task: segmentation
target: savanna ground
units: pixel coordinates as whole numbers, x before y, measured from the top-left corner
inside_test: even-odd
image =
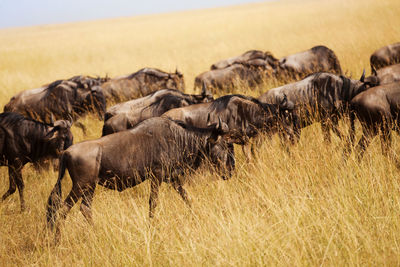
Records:
[[[45,229],[45,210],[47,198],[56,180],[57,172],[36,173],[29,165],[23,171],[28,210],[20,213],[18,193],[0,205],[0,265],[7,266],[43,265],[54,266],[87,265],[117,266],[136,265],[174,266],[211,265],[227,266],[284,265],[400,265],[400,172],[391,161],[380,154],[380,138],[375,138],[362,161],[358,162],[353,155],[346,164],[342,158],[343,143],[335,136],[330,144],[324,143],[320,127],[316,124],[303,131],[300,142],[287,154],[275,137],[257,147],[257,158],[248,164],[244,159],[241,150],[237,149],[237,171],[229,181],[222,181],[214,174],[204,169],[189,177],[191,181],[185,186],[194,203],[191,211],[168,185],[163,185],[154,221],[148,221],[148,205],[149,187],[147,182],[135,188],[119,193],[98,187],[93,202],[94,228],[87,224],[76,205],[71,212],[62,230],[62,240],[58,246],[52,246],[53,239]],[[194,77],[207,69],[215,61],[252,49],[269,50],[277,57],[304,50],[319,44],[326,45],[335,51],[346,74],[358,79],[364,67],[369,74],[369,55],[380,46],[400,41],[400,2],[396,0],[285,1],[285,0],[223,8],[98,21],[0,30],[0,105],[7,103],[10,97],[21,90],[35,88],[60,78],[68,78],[78,74],[115,76],[134,72],[143,67],[155,67],[170,71],[177,67],[185,76],[187,92],[192,92]],[[89,128],[89,135],[84,137],[79,129],[74,128],[75,142],[99,137],[102,124],[93,117],[81,119]],[[7,168],[0,168],[0,194],[8,188]],[[275,85],[268,83],[257,91],[241,88],[237,92],[255,96]],[[400,139],[395,135],[393,147],[396,153],[400,153]],[[63,183],[63,195],[71,188],[67,177]],[[342,131],[347,129],[346,123],[342,123]]]

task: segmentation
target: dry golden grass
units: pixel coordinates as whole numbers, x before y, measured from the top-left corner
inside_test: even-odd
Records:
[[[56,180],[57,173],[50,171],[39,174],[28,166],[23,170],[28,211],[20,213],[17,193],[0,205],[0,265],[9,266],[43,265],[54,266],[86,265],[119,266],[133,265],[178,266],[204,265],[208,266],[301,265],[400,265],[400,196],[399,171],[394,164],[380,154],[379,138],[375,139],[361,162],[357,162],[352,156],[346,164],[342,159],[343,144],[335,136],[331,145],[324,144],[320,127],[316,124],[304,130],[299,144],[294,147],[289,155],[281,148],[276,136],[272,141],[266,141],[258,148],[257,159],[247,165],[239,148],[237,152],[237,170],[231,180],[223,181],[205,169],[190,177],[192,181],[186,187],[193,201],[193,210],[189,209],[169,186],[163,184],[154,221],[148,221],[148,200],[149,190],[147,182],[120,193],[97,187],[93,207],[95,224],[93,228],[87,224],[76,205],[68,216],[59,246],[52,246],[53,239],[45,230],[45,209],[47,198]],[[208,69],[215,61],[253,49],[269,50],[277,57],[303,50],[319,44],[327,45],[337,53],[344,71],[357,78],[365,67],[369,71],[369,55],[380,46],[400,41],[400,2],[396,0],[366,1],[342,0],[329,1],[295,0],[261,3],[233,7],[80,23],[0,30],[0,104],[4,105],[14,93],[59,79],[81,74],[113,76],[130,73],[147,66],[172,71],[177,67],[184,73],[188,92],[192,92],[194,76]],[[81,120],[88,125],[89,133],[85,138],[79,129],[73,129],[76,141],[100,136],[101,123],[90,116]],[[0,171],[0,194],[7,190],[8,183],[7,169],[3,167]],[[399,153],[400,139],[396,135],[392,149]],[[64,194],[70,189],[70,181],[67,177],[62,185]],[[242,93],[256,96],[259,92],[243,89]]]

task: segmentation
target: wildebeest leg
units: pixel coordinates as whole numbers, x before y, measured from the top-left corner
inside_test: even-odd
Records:
[[[17,167],[19,168],[14,169],[15,180],[19,193],[20,199],[21,211],[24,211],[26,207],[25,205],[24,194],[24,184],[21,171],[22,167]]]
[[[338,121],[338,117],[337,116],[333,116],[335,117],[332,117],[331,124],[331,128],[334,133],[343,141],[345,141],[345,137],[344,136],[340,131],[338,127],[339,125]]]
[[[355,116],[354,112],[351,112],[349,116],[350,116],[350,122],[349,137],[346,141],[345,147],[343,152],[345,161],[350,156],[352,147],[354,146],[355,138]]]
[[[184,201],[189,207],[191,207],[191,203],[190,199],[189,199],[186,191],[183,187],[181,182],[177,181],[172,183],[173,188],[177,191]]]
[[[387,157],[387,156],[392,157],[392,153],[390,153],[391,144],[392,140],[391,135],[391,131],[386,122],[381,125],[381,144],[382,154]]]
[[[228,146],[229,152],[227,162],[226,161],[227,169],[228,173],[227,174],[222,176],[223,179],[225,180],[231,177],[232,176],[232,172],[235,170],[236,166],[235,154],[234,150],[234,146],[233,144],[229,144]],[[224,165],[220,166],[223,167],[223,166]]]
[[[4,201],[6,199],[16,191],[16,184],[15,177],[12,172],[13,172],[12,169],[14,167],[9,166],[8,168],[9,172],[9,188],[7,192],[2,196],[2,201]]]
[[[161,180],[160,182],[157,178],[153,179],[151,177],[150,182],[151,186],[149,202],[149,218],[153,218],[154,214],[154,210],[157,205],[158,196],[159,190],[160,184],[161,186]]]
[[[82,201],[80,206],[80,210],[88,222],[92,225],[93,225],[93,221],[92,216],[91,206],[96,185],[96,184],[93,185],[88,187],[88,189],[83,192]]]
[[[331,143],[330,128],[331,128],[330,126],[330,122],[326,121],[322,121],[321,124],[321,128],[323,133],[324,139],[325,142],[327,143]]]
[[[324,136],[324,138],[325,142],[329,143],[331,142],[331,138],[330,131],[331,129],[342,141],[344,138],[341,132],[339,131],[338,126],[338,117],[334,115],[332,117],[325,121],[321,122],[321,126]]]
[[[367,147],[368,147],[370,143],[372,138],[377,135],[378,131],[377,127],[375,125],[370,128],[366,127],[368,126],[363,126],[363,134],[360,140],[359,141],[357,146],[355,150],[357,153],[358,160],[361,160]]]
[[[55,229],[56,229],[55,235],[56,241],[57,244],[60,238],[60,227],[63,222],[65,219],[68,213],[74,205],[79,199],[82,195],[82,190],[75,184],[74,183],[70,192],[64,201],[64,202],[59,211],[59,220],[57,221]]]

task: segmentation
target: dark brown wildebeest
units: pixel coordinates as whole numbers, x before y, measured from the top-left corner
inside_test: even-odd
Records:
[[[180,107],[199,103],[208,102],[213,100],[213,96],[203,87],[202,95],[189,95],[176,90],[169,89],[165,89],[154,92],[147,96],[118,104],[108,109],[105,116],[105,120],[102,133],[102,136],[132,128],[142,121],[152,117],[156,117],[160,116],[168,110]]]
[[[372,138],[378,134],[381,130],[381,144],[383,154],[387,155],[391,145],[391,130],[396,130],[399,134],[400,104],[400,81],[371,88],[355,96],[351,101],[351,109],[359,120],[362,126],[363,134],[355,150],[358,154],[359,159],[361,159]],[[351,135],[352,142],[354,140],[354,129]],[[354,126],[354,115],[351,122]]]
[[[274,69],[278,66],[279,62],[270,52],[264,52],[257,50],[251,50],[242,54],[242,55],[226,59],[213,64],[210,69],[212,70],[217,69],[223,69],[235,64],[241,64],[243,63],[251,65],[257,65],[259,66],[264,65],[268,65],[274,68]]]
[[[380,85],[391,83],[395,82],[400,81],[400,64],[394,64],[396,65],[392,65],[381,68],[377,70],[373,69],[372,71],[372,75],[368,77],[365,78],[365,81],[368,81],[372,83],[370,84],[375,84],[375,86]]]
[[[57,182],[48,199],[47,218],[49,225],[53,227],[56,220],[57,211],[60,207],[61,195],[61,182],[67,168],[72,181],[72,188],[61,207],[60,213],[61,219],[65,219],[68,212],[77,201],[82,197],[81,210],[88,221],[92,222],[91,204],[96,185],[99,184],[107,188],[120,191],[133,187],[148,179],[150,180],[151,188],[149,202],[149,217],[153,217],[157,201],[159,188],[162,182],[170,183],[181,196],[186,203],[190,204],[186,192],[183,187],[185,176],[191,171],[196,170],[204,160],[222,168],[229,168],[230,161],[226,161],[229,152],[226,147],[228,127],[223,123],[214,124],[206,128],[195,128],[186,124],[159,117],[155,117],[144,121],[135,128],[106,136],[96,140],[86,141],[74,145],[65,151],[60,158],[59,176]],[[60,234],[56,224],[56,237]]]
[[[263,82],[265,78],[269,76],[269,74],[273,72],[272,66],[266,66],[252,65],[245,63],[237,63],[229,66],[223,69],[216,69],[204,72],[195,77],[195,88],[199,88],[204,85],[214,93],[219,92],[217,91],[232,92],[236,86],[244,86],[253,87]]]
[[[70,130],[71,125],[70,122],[62,120],[57,121],[52,125],[45,124],[25,117],[19,114],[6,112],[0,114],[0,162],[1,166],[8,166],[9,174],[9,189],[2,197],[3,202],[8,197],[15,192],[17,186],[19,193],[21,206],[21,210],[25,209],[24,193],[23,195],[24,184],[21,171],[25,164],[29,162],[35,162],[47,158],[58,158],[58,154],[72,145],[73,137]]]
[[[371,70],[373,73],[373,70],[377,70],[384,67],[395,64],[400,63],[400,42],[385,46],[377,50],[371,55],[370,60]]]
[[[134,99],[145,96],[155,91],[166,88],[184,91],[185,88],[183,74],[182,74],[176,70],[175,73],[169,73],[153,68],[144,68],[132,74],[114,78],[101,85],[102,90],[107,100],[118,102]]]
[[[96,89],[96,86],[102,83],[106,80],[102,78],[93,78],[85,76],[76,76],[66,80],[58,80],[50,84],[40,88],[24,91],[12,97],[9,103],[5,105],[4,112],[15,112],[39,121],[50,124],[53,119],[74,121],[90,112],[97,113],[102,121],[106,108],[106,101],[102,91]],[[81,127],[84,132],[85,128],[82,124],[78,123],[75,125]]]
[[[316,121],[321,122],[321,127],[326,141],[330,141],[330,135],[329,130],[332,129],[339,137],[344,138],[338,128],[338,120],[345,114],[349,114],[349,106],[350,102],[353,97],[369,88],[369,83],[364,82],[365,71],[359,80],[353,80],[340,75],[323,72],[310,75],[306,78],[300,81],[269,90],[258,98],[262,103],[276,103],[276,96],[283,94],[287,95],[288,100],[294,103],[299,127],[295,130],[298,138],[300,135],[300,128],[305,127]]]
[[[172,109],[163,114],[162,117],[167,117],[174,120],[180,120],[196,127],[204,127],[211,123],[215,123],[220,119],[227,124],[230,130],[232,140],[237,144],[248,145],[249,138],[257,136],[259,132],[263,132],[269,135],[279,132],[284,137],[293,141],[293,120],[292,115],[293,103],[287,100],[284,95],[278,96],[276,102],[279,104],[265,104],[251,97],[240,95],[225,95],[209,103],[202,103],[174,109]],[[243,151],[249,160],[250,157],[247,146],[243,146]],[[233,154],[233,145],[231,148]]]
[[[276,71],[276,77],[281,78],[301,79],[305,77],[310,74],[320,72],[331,72],[337,74],[341,74],[342,72],[339,61],[337,57],[333,51],[325,46],[316,46],[308,50],[294,54],[284,57],[279,60],[279,66]]]

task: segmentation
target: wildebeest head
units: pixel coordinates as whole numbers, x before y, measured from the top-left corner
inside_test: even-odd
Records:
[[[183,74],[177,70],[176,69],[175,73],[169,73],[166,78],[167,79],[166,84],[166,88],[170,88],[175,89],[182,91],[184,91],[185,88]]]
[[[218,123],[208,126],[214,128],[210,136],[207,140],[207,154],[208,152],[210,162],[215,166],[223,179],[228,179],[231,175],[235,167],[235,159],[233,143],[234,140],[231,140],[229,134],[229,129],[227,124],[218,119]]]
[[[98,114],[100,120],[104,120],[104,115],[106,111],[106,100],[101,87],[99,86],[93,86],[90,90],[86,90],[82,92],[83,96],[82,109],[87,110],[90,112],[93,112]]]
[[[233,147],[233,142],[230,137],[229,128],[227,124],[218,119],[218,123],[209,124],[206,128],[198,128],[185,123],[182,121],[173,121],[183,128],[203,134],[203,138],[197,140],[202,143],[202,148],[200,152],[199,156],[209,162],[211,166],[215,166],[217,171],[222,177],[223,179],[227,179],[230,175],[235,166],[235,161]]]
[[[286,93],[277,97],[277,103],[279,103],[278,108],[277,117],[277,121],[275,121],[276,129],[284,139],[288,140],[292,143],[296,142],[295,141],[295,132],[297,131],[299,119],[295,111],[295,107],[294,103],[287,99]]]
[[[245,134],[238,138],[243,138],[242,142],[237,142],[244,144],[248,141],[248,139],[256,136],[260,131],[270,136],[276,133],[284,134],[289,139],[293,140],[294,126],[295,128],[296,117],[293,112],[294,108],[294,104],[288,100],[286,94],[281,95],[277,96],[276,102],[277,104],[268,104],[262,103],[255,99],[252,99],[254,105],[249,108],[243,109],[245,119],[242,128]]]
[[[358,90],[359,93],[368,89],[379,85],[379,79],[377,76],[373,75],[369,76],[370,77],[365,77],[365,70],[364,68],[362,75],[359,80],[357,87],[361,89]]]
[[[206,87],[206,84],[203,82],[201,94],[199,95],[193,95],[194,99],[195,99],[196,103],[205,103],[210,102],[214,100],[213,95]]]
[[[64,120],[59,120],[52,124],[51,125],[48,132],[46,135],[47,141],[49,143],[50,153],[52,153],[54,157],[58,157],[59,153],[71,146],[73,142],[73,136],[71,132],[71,122]]]

